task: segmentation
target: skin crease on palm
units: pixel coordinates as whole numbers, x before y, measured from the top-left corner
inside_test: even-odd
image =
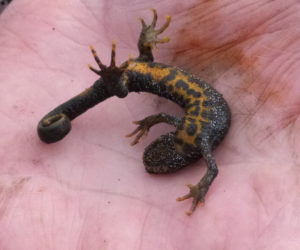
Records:
[[[257,249],[300,249],[300,161],[299,156],[300,142],[300,89],[299,84],[300,10],[296,0],[256,0],[234,1],[230,0],[182,1],[174,0],[158,1],[105,1],[83,0],[64,1],[20,0],[11,3],[0,17],[0,94],[1,137],[0,146],[0,249],[162,249],[166,250],[181,249]],[[50,110],[91,85],[98,78],[88,69],[87,64],[96,65],[88,47],[92,43],[104,63],[108,65],[111,49],[111,40],[117,40],[117,64],[128,59],[129,54],[138,55],[136,45],[141,27],[138,17],[142,17],[149,23],[152,19],[151,7],[158,9],[159,25],[164,23],[166,14],[173,16],[171,24],[163,36],[169,36],[171,40],[154,51],[155,61],[178,66],[205,79],[224,95],[232,110],[232,125],[226,138],[214,153],[220,172],[207,194],[205,207],[199,206],[190,218],[184,214],[191,206],[191,200],[176,203],[176,198],[187,193],[186,184],[198,182],[206,169],[203,159],[172,175],[150,175],[144,170],[142,155],[144,148],[160,135],[174,128],[166,125],[158,125],[151,129],[148,137],[132,148],[126,135],[135,128],[131,122],[159,112],[179,115],[183,114],[179,107],[167,100],[148,94],[131,94],[124,99],[111,98],[74,120],[72,132],[62,141],[49,145],[42,143],[37,136],[36,127],[39,120]]]

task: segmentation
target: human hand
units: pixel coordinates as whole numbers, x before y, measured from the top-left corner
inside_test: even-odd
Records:
[[[1,95],[1,190],[0,228],[2,232],[0,249],[218,249],[297,249],[299,243],[300,223],[297,219],[300,209],[299,198],[299,114],[300,110],[297,60],[299,15],[295,1],[228,1],[170,1],[159,3],[144,1],[130,5],[125,1],[25,1],[13,1],[0,17]],[[159,24],[163,23],[165,13],[173,17],[167,32],[171,40],[168,44],[160,45],[154,56],[156,61],[178,66],[204,79],[221,92],[229,103],[233,114],[231,129],[225,140],[214,153],[220,172],[207,194],[205,206],[197,208],[190,218],[183,213],[190,208],[190,201],[178,203],[175,199],[187,192],[185,184],[198,182],[206,170],[203,160],[175,174],[160,176],[147,174],[143,169],[142,154],[145,147],[161,134],[172,129],[165,125],[153,127],[147,138],[134,147],[129,147],[130,141],[124,136],[134,128],[131,122],[158,112],[181,114],[177,106],[164,99],[146,94],[132,94],[124,99],[111,98],[73,121],[73,131],[59,143],[47,145],[39,141],[36,131],[36,126],[41,117],[53,108],[90,86],[97,78],[86,66],[93,61],[88,45],[93,44],[106,65],[109,60],[112,39],[117,41],[117,64],[128,59],[129,54],[137,55],[136,45],[140,30],[139,16],[151,21],[150,7],[156,7],[159,17]]]

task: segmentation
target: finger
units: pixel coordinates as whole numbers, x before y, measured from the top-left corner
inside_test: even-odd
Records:
[[[110,64],[111,67],[114,67],[115,65],[116,50],[116,43],[114,40],[112,43],[111,61]]]
[[[192,194],[190,193],[181,197],[179,197],[175,200],[179,201],[183,201],[192,197]]]
[[[98,56],[97,53],[92,45],[90,47],[91,53],[92,51],[93,56],[99,67],[101,69],[105,68],[105,66],[101,61]]]
[[[138,121],[134,121],[131,123],[138,125],[140,125],[142,121],[142,120]]]
[[[169,37],[165,37],[164,39],[160,39],[155,42],[158,43],[162,43],[160,44],[166,43],[170,41]]]
[[[167,20],[165,24],[158,30],[155,32],[158,34],[162,33],[169,25],[171,20],[171,17],[170,16],[166,16]]]
[[[149,9],[152,11],[153,11],[154,16],[153,19],[153,20],[150,26],[154,28],[156,26],[157,20],[157,11],[153,8]]]
[[[101,71],[94,68],[90,65],[88,65],[88,68],[95,73],[100,76],[101,75]]]
[[[131,144],[131,146],[133,146],[137,144],[143,135],[145,131],[143,130],[141,130],[138,134],[135,139]]]
[[[127,137],[131,137],[136,134],[140,129],[141,131],[141,127],[137,127],[133,132],[125,136]]]
[[[147,27],[145,22],[144,19],[139,17],[138,20],[140,20],[142,24],[142,27],[145,28]]]

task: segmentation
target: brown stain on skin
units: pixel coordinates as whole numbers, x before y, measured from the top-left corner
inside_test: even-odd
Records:
[[[200,76],[209,83],[213,83],[225,73],[231,70],[236,76],[241,78],[241,81],[235,86],[230,85],[239,89],[253,89],[255,81],[261,77],[257,69],[260,67],[258,56],[245,54],[244,43],[250,41],[256,42],[259,37],[255,38],[256,34],[254,35],[257,26],[252,25],[238,29],[237,32],[231,33],[221,30],[228,21],[230,17],[224,17],[221,10],[227,7],[216,1],[206,1],[187,9],[179,18],[183,21],[181,30],[175,34],[179,37],[172,39],[174,46],[174,55],[171,61],[173,64],[184,68]],[[263,19],[257,21],[258,24],[267,21]],[[256,90],[260,89],[258,85]],[[185,58],[189,58],[188,62]],[[231,83],[225,83],[228,85]]]
[[[268,103],[275,106],[286,103],[286,97],[290,94],[289,89],[278,84],[279,74],[275,80],[272,73],[267,76],[262,74],[265,68],[269,66],[268,61],[262,62],[261,58],[270,51],[279,51],[284,50],[283,40],[287,46],[292,42],[287,38],[279,40],[275,39],[270,43],[264,43],[263,36],[266,33],[273,33],[274,29],[270,20],[286,10],[288,5],[283,3],[281,7],[270,9],[272,3],[258,3],[248,7],[249,11],[247,14],[247,8],[238,9],[235,16],[224,15],[224,11],[228,11],[230,7],[219,1],[203,1],[198,4],[179,12],[176,18],[179,23],[177,27],[181,25],[181,29],[176,30],[175,37],[171,40],[174,47],[173,57],[170,64],[182,67],[200,76],[209,83],[212,83],[228,72],[232,73],[230,77],[234,77],[240,81],[226,82],[223,83],[231,86],[230,92],[235,91],[232,96],[238,96],[242,97],[250,94],[256,97],[257,101],[249,110],[250,115],[257,112],[258,109]],[[246,14],[242,20],[239,12]],[[260,13],[265,10],[264,15],[258,15],[258,8]],[[261,47],[257,46],[258,42],[262,43]],[[230,23],[230,29],[225,29]],[[271,59],[269,63],[271,64],[273,60]],[[276,71],[273,75],[277,75]]]
[[[228,15],[224,16],[224,11],[229,6],[219,1],[204,1],[185,10],[180,12],[176,19],[181,22],[177,27],[175,38],[171,40],[175,48],[175,54],[172,62],[176,65],[186,58],[189,58],[191,65],[195,65],[197,62],[197,69],[203,70],[204,67],[212,66],[211,62],[219,63],[219,68],[225,70],[232,65],[245,60],[245,56],[242,50],[236,46],[250,39],[257,26],[245,26],[232,24],[232,18]],[[231,28],[229,32],[226,29],[228,24]],[[191,57],[187,57],[187,53],[191,55]],[[182,28],[178,30],[180,24]],[[214,73],[218,73],[216,70]],[[265,20],[260,21],[264,22]]]
[[[259,66],[259,57],[254,56],[250,57],[245,55],[244,51],[241,47],[242,40],[233,41],[213,47],[207,47],[200,38],[195,38],[195,34],[190,30],[186,30],[184,27],[183,32],[187,40],[185,44],[174,45],[180,47],[184,47],[185,49],[180,48],[175,50],[172,60],[172,64],[177,65],[187,70],[200,76],[209,83],[213,83],[225,73],[231,70],[237,76],[242,77],[242,82],[238,85],[249,85],[253,82],[253,78],[258,76],[255,69]],[[190,58],[187,63],[186,58]],[[190,37],[191,41],[187,39]]]
[[[207,0],[182,11],[177,11],[178,15],[172,19],[179,19],[177,28],[181,25],[180,31],[176,30],[171,40],[174,47],[173,57],[170,64],[179,66],[198,75],[209,83],[213,83],[221,77],[225,81],[218,86],[227,90],[231,98],[227,98],[234,111],[235,115],[239,115],[243,122],[241,127],[248,126],[255,116],[263,116],[271,109],[279,111],[272,117],[273,121],[268,130],[275,134],[282,129],[293,124],[290,117],[295,117],[295,111],[285,108],[298,105],[291,102],[293,94],[293,83],[285,79],[293,65],[283,61],[275,63],[276,59],[281,56],[289,48],[290,44],[294,44],[296,37],[287,35],[284,30],[284,25],[280,27],[276,22],[276,18],[283,13],[291,18],[290,13],[284,13],[288,7],[288,3],[272,8],[273,2],[258,3],[238,9],[233,17],[224,15],[227,6],[220,1],[211,1]],[[268,42],[266,34],[271,34],[273,39]],[[230,33],[226,31],[226,24],[230,24]],[[258,128],[263,134],[266,129]],[[225,74],[230,77],[223,77]],[[226,92],[222,91],[226,95]]]

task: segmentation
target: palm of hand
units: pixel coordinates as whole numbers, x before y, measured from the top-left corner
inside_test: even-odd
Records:
[[[233,123],[227,138],[215,152],[216,159],[220,169],[219,175],[208,194],[205,207],[198,209],[191,219],[183,215],[190,203],[176,203],[175,198],[186,192],[184,184],[197,182],[205,169],[202,160],[175,175],[163,176],[151,176],[144,172],[141,158],[144,147],[168,128],[160,126],[153,128],[147,139],[134,147],[129,147],[129,142],[124,136],[132,129],[131,122],[160,111],[178,113],[178,109],[167,101],[147,95],[132,95],[123,100],[112,98],[79,118],[73,124],[73,132],[59,144],[45,145],[38,140],[35,129],[37,121],[50,109],[89,86],[95,79],[86,66],[92,59],[87,46],[92,43],[108,57],[111,38],[117,38],[120,58],[126,60],[129,53],[135,50],[139,27],[136,16],[151,16],[146,5],[144,13],[130,9],[124,11],[129,18],[119,15],[121,3],[105,7],[86,2],[83,9],[81,3],[48,5],[37,1],[26,4],[13,2],[0,18],[1,32],[1,55],[3,64],[0,75],[2,84],[1,127],[3,134],[1,145],[1,228],[4,233],[1,242],[3,249],[59,249],[80,247],[84,249],[149,249],[200,249],[256,249],[275,248],[295,249],[299,244],[300,223],[296,219],[299,213],[298,153],[299,149],[299,86],[295,83],[300,71],[296,69],[296,49],[300,46],[294,31],[298,14],[291,7],[294,1],[287,2],[279,1],[258,7],[260,12],[255,11],[254,5],[240,6],[236,3],[221,8],[211,2],[202,3],[193,8],[188,4],[178,13],[170,8],[168,13],[174,17],[170,30],[171,44],[161,46],[155,56],[156,60],[183,67],[212,83],[228,100],[233,112]],[[286,12],[287,19],[280,18]],[[157,8],[160,14],[165,10]]]

